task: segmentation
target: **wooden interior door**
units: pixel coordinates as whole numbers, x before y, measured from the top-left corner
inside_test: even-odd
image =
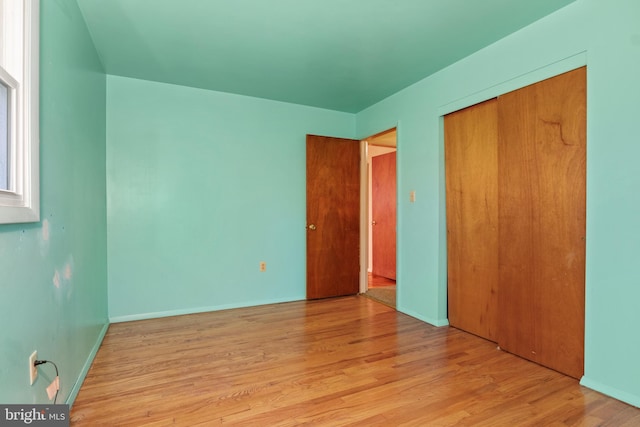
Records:
[[[372,243],[372,274],[396,280],[396,151],[389,153],[372,157]]]
[[[307,178],[306,184],[307,204],[307,299],[314,299],[357,294],[359,290],[359,268],[360,184],[360,141],[355,140],[307,135],[306,146],[306,156]]]
[[[493,341],[497,341],[498,307],[498,162],[497,142],[498,138],[497,100],[495,99],[446,115],[444,119],[445,126],[446,192],[448,271],[448,317],[451,325]]]
[[[498,153],[499,187],[499,296],[500,324],[497,341],[503,349],[576,378],[583,376],[584,340],[585,208],[586,117],[586,68],[581,68],[501,96],[498,103],[499,131]]]

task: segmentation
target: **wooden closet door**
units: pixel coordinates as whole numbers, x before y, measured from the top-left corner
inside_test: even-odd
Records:
[[[450,325],[493,341],[497,341],[498,303],[497,299],[498,285],[498,176],[497,141],[498,137],[497,120],[497,100],[494,99],[450,114],[444,117],[445,131],[445,151],[448,277],[448,316]]]
[[[499,133],[498,145],[499,197],[499,309],[500,315],[498,342],[503,349],[576,378],[581,378],[584,368],[585,196],[586,128],[586,68],[581,68],[501,96],[498,101]]]

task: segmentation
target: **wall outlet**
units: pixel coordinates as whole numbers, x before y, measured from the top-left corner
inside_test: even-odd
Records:
[[[37,351],[35,351],[30,355],[29,360],[29,369],[30,385],[33,385],[37,377],[38,373],[37,367],[35,366],[35,362],[37,359]]]
[[[261,272],[265,272],[266,270],[266,262],[262,261],[259,264],[259,271]]]

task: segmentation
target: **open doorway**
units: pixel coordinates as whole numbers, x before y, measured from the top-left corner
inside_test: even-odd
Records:
[[[397,181],[396,166],[397,136],[396,127],[370,137],[365,140],[367,157],[367,188],[366,209],[362,216],[366,215],[365,228],[367,253],[366,254],[367,276],[363,292],[366,296],[395,308],[397,287],[396,278],[396,219]]]

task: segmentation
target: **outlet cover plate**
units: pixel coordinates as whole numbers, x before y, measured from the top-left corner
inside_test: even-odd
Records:
[[[37,351],[35,351],[30,355],[29,360],[29,366],[30,386],[31,384],[32,386],[36,379],[38,374],[37,367],[35,366],[35,362],[37,359]]]

